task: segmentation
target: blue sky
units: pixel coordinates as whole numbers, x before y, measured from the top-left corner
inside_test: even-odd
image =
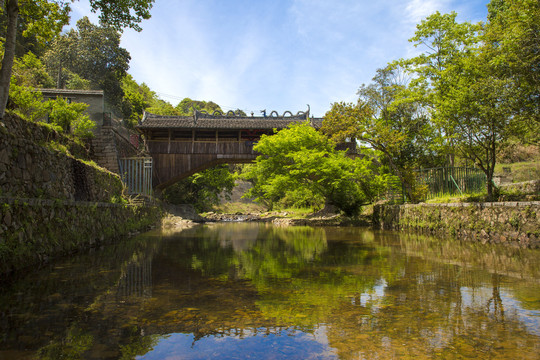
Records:
[[[415,26],[421,19],[438,10],[442,12],[457,11],[460,21],[481,21],[486,19],[488,0],[160,0],[156,0],[151,12],[152,18],[142,23],[143,31],[139,33],[128,29],[123,33],[121,45],[129,51],[132,57],[129,73],[140,83],[144,82],[163,99],[175,105],[184,97],[216,102],[225,110],[240,108],[249,114],[252,110],[257,116],[262,109],[279,111],[305,111],[309,103],[313,116],[323,116],[334,101],[355,101],[357,91],[361,84],[370,82],[377,69],[396,59],[414,55],[415,49],[407,40],[414,34]],[[97,17],[90,13],[88,3],[84,0],[73,4],[72,21],[86,15],[97,24]]]

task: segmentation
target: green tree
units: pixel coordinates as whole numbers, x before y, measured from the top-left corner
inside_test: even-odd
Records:
[[[449,94],[441,111],[448,113],[448,121],[455,130],[453,138],[457,149],[462,157],[472,161],[486,174],[487,182],[487,193],[488,199],[494,199],[493,178],[497,155],[513,134],[512,130],[509,104],[507,100],[509,95],[509,82],[491,75],[488,64],[482,59],[480,54],[469,58],[464,65],[468,70],[449,87]]]
[[[433,14],[417,26],[416,36],[411,39],[418,46],[424,46],[425,52],[412,59],[402,61],[416,77],[416,92],[431,105],[431,118],[434,124],[443,130],[441,137],[452,149],[451,154],[458,152],[464,159],[473,161],[486,174],[488,199],[494,198],[493,176],[497,155],[511,137],[523,133],[524,123],[535,124],[533,132],[537,137],[538,91],[538,42],[528,40],[530,36],[538,38],[538,29],[539,3],[516,0],[505,2],[496,0],[490,4],[489,24],[456,23],[456,14]],[[515,46],[524,47],[523,51],[517,50]]]
[[[8,111],[15,114],[28,121],[36,121],[46,116],[47,112],[43,102],[43,97],[41,93],[37,91],[32,87],[17,84],[17,79],[14,77],[11,82],[10,91],[10,101],[8,104]]]
[[[528,104],[531,92],[526,80],[521,79],[527,72],[522,69],[515,71],[515,76],[507,71],[513,65],[502,46],[502,42],[488,25],[477,34],[472,35],[462,52],[447,69],[444,76],[452,80],[448,82],[447,93],[442,99],[439,112],[446,121],[446,126],[454,131],[453,141],[462,158],[473,161],[487,176],[487,199],[494,199],[493,177],[498,153],[504,148],[512,137],[523,135],[526,130],[524,123],[531,123],[523,118],[523,114],[534,117],[534,107],[538,108],[538,104]],[[490,6],[490,17],[503,17],[508,6],[515,6],[515,2],[501,4],[496,12]],[[527,17],[527,7],[522,8],[522,16]],[[533,73],[535,69],[529,66],[529,72]],[[517,80],[521,86],[516,85]]]
[[[142,118],[144,110],[148,108],[153,101],[157,98],[156,94],[150,90],[148,86],[144,83],[140,85],[136,82],[130,74],[127,74],[122,80],[122,88],[124,95],[122,101],[122,112],[125,123],[127,127],[134,127],[141,118]]]
[[[335,151],[335,144],[324,135],[313,128],[307,123],[300,123],[291,125],[271,136],[263,135],[260,140],[254,148],[260,154],[253,165],[248,167],[242,176],[253,182],[253,186],[246,196],[255,198],[265,203],[270,208],[276,205],[284,207],[322,207],[326,202],[334,205],[339,209],[350,215],[357,213],[362,205],[370,201],[370,194],[362,190],[373,186],[377,178],[370,167],[371,161],[367,158],[358,157],[354,160],[348,157],[344,151]]]
[[[340,142],[350,138],[355,138],[362,143],[366,143],[373,149],[381,153],[393,172],[404,185],[408,197],[411,201],[415,202],[421,199],[422,195],[417,188],[413,171],[415,162],[409,161],[408,156],[404,155],[407,144],[413,142],[408,136],[414,133],[404,130],[388,121],[388,118],[376,116],[372,104],[359,99],[358,104],[346,103],[334,103],[330,111],[325,114],[322,131],[331,136],[334,141]]]
[[[10,101],[8,105],[9,111],[14,113],[27,120],[32,121],[36,121],[46,116],[46,109],[43,102],[43,98],[40,92],[35,90],[35,88],[46,87],[52,87],[53,81],[45,70],[44,66],[38,58],[30,52],[20,58],[14,60],[13,75],[11,79],[11,90]]]
[[[0,120],[4,115],[8,99],[16,47],[18,18],[21,17],[27,20],[23,22],[24,28],[22,31],[22,36],[35,36],[38,41],[43,42],[48,41],[61,31],[61,29],[68,21],[69,6],[63,3],[49,2],[45,0],[6,0],[2,2],[2,12],[5,17],[5,28],[2,29],[5,35],[4,46],[4,54],[0,71]]]
[[[453,12],[449,14],[443,14],[436,12],[423,20],[416,27],[415,36],[408,40],[424,51],[414,58],[397,61],[414,75],[410,85],[411,95],[423,101],[436,128],[440,129],[440,143],[448,155],[448,165],[454,166],[455,151],[453,137],[455,130],[444,116],[448,112],[440,111],[446,100],[451,85],[458,80],[460,74],[449,70],[467,53],[476,42],[477,37],[482,28],[481,24],[461,23],[456,22],[457,13]]]
[[[367,86],[363,84],[358,91],[359,101],[369,107],[372,118],[358,128],[359,133],[350,135],[368,144],[368,146],[379,151],[385,155],[380,158],[382,162],[389,165],[392,170],[401,180],[408,192],[409,199],[415,201],[420,199],[422,195],[416,185],[414,170],[421,167],[433,167],[441,165],[443,161],[437,147],[432,145],[436,142],[437,135],[428,115],[428,111],[422,98],[417,97],[410,85],[409,80],[401,67],[394,63],[382,69],[378,69],[372,83]],[[374,126],[374,131],[359,132]],[[400,141],[395,143],[391,137],[397,137]],[[371,137],[368,141],[367,137]]]
[[[145,83],[139,84],[135,81],[131,75],[127,74],[122,81],[122,89],[124,93],[124,96],[122,100],[122,112],[125,122],[128,127],[134,127],[141,118],[142,118],[144,111],[159,115],[182,115],[180,111],[170,103],[159,98],[155,92],[151,90]]]
[[[84,112],[89,105],[82,103],[68,103],[66,99],[62,98],[56,98],[58,99],[48,101],[45,106],[48,111],[48,121],[66,133],[72,132],[76,136],[85,139],[93,136],[92,130],[95,126],[95,125]]]
[[[189,98],[184,98],[176,107],[180,115],[187,116],[193,114],[193,109],[201,111],[205,111],[211,114],[215,111],[219,111],[219,112],[223,113],[223,111],[219,105],[211,101],[205,102],[207,101],[201,101],[193,100]]]
[[[91,83],[89,80],[84,79],[78,75],[67,70],[66,69],[67,80],[65,84],[66,89],[77,90],[92,90]]]
[[[10,81],[15,54],[16,46],[18,18],[25,16],[28,21],[24,22],[23,36],[34,35],[38,41],[48,41],[60,32],[62,27],[68,22],[68,15],[70,10],[69,3],[59,0],[3,0],[2,5],[2,11],[5,17],[5,33],[4,54],[0,71],[0,120],[4,115],[9,94]],[[105,24],[109,24],[118,30],[128,26],[140,32],[139,23],[144,19],[150,18],[150,11],[154,0],[90,0],[92,11],[100,13],[100,20]]]
[[[526,133],[527,137],[520,136],[519,141],[527,140],[538,144],[540,137],[540,80],[540,2],[536,0],[492,0],[488,5],[488,20],[485,28],[484,51],[489,51],[490,55],[491,70],[501,79],[506,81],[506,87],[511,91],[508,100],[512,115]]]
[[[163,199],[167,202],[173,204],[192,204],[198,212],[210,210],[212,206],[218,204],[220,194],[224,192],[230,194],[234,186],[234,177],[229,170],[228,165],[220,165],[195,174],[174,184],[163,191]]]
[[[130,56],[128,51],[120,46],[120,32],[113,27],[105,25],[99,26],[92,24],[86,16],[77,22],[77,30],[72,29],[68,33],[57,38],[44,57],[49,70],[58,80],[57,87],[62,88],[66,86],[66,69],[80,77],[89,81],[92,89],[103,89],[107,101],[115,110],[121,110],[123,94],[122,85],[122,79],[126,76],[129,66]]]
[[[29,52],[14,61],[12,76],[17,84],[35,88],[50,88],[54,87],[54,81],[47,72],[45,67],[39,58],[35,56],[32,52]]]
[[[150,107],[146,109],[148,112],[160,115],[180,115],[179,111],[173,105],[166,101],[158,98],[154,98],[152,102]]]

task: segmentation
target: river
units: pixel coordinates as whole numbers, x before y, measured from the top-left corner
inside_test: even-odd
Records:
[[[469,359],[537,359],[540,352],[540,252],[394,232],[384,232],[352,227],[313,228],[309,227],[280,227],[262,223],[203,224],[180,232],[154,231],[51,263],[39,269],[32,269],[0,286],[0,359],[371,359]]]

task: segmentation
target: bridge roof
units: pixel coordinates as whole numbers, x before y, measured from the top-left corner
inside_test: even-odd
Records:
[[[164,129],[201,129],[230,130],[253,129],[281,129],[286,127],[292,123],[306,121],[308,117],[308,114],[295,115],[291,116],[270,116],[266,117],[214,115],[202,113],[198,113],[194,116],[168,116],[146,113],[137,128],[141,130]],[[308,118],[313,127],[318,128],[322,126],[323,118]]]

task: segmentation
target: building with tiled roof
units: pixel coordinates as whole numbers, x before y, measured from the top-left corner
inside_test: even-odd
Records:
[[[60,98],[64,98],[69,103],[75,102],[76,103],[85,103],[89,106],[85,111],[93,122],[97,125],[98,128],[102,126],[104,121],[104,113],[105,109],[104,100],[104,94],[103,90],[82,90],[60,89],[53,89],[43,88],[38,90],[43,96],[44,100]]]
[[[225,114],[218,112],[211,114],[204,112],[196,111],[190,116],[167,116],[145,113],[141,121],[135,128],[144,135],[145,146],[153,158],[153,184],[159,188],[165,187],[182,178],[216,164],[246,162],[254,160],[258,154],[253,150],[253,145],[265,134],[269,135],[294,123],[309,121],[312,126],[318,129],[322,126],[323,118],[310,118],[309,111],[299,112],[295,115],[290,112],[286,112],[280,116],[273,110],[269,116],[252,116],[238,115],[231,111]]]
[[[161,129],[171,129],[176,130],[180,129],[223,130],[264,129],[268,130],[285,128],[291,123],[309,120],[315,128],[320,128],[323,118],[309,118],[309,113],[305,113],[301,112],[295,115],[281,116],[238,116],[231,114],[209,114],[197,111],[193,115],[189,116],[176,116],[158,115],[149,113],[145,113],[137,128],[144,133],[148,130]]]

